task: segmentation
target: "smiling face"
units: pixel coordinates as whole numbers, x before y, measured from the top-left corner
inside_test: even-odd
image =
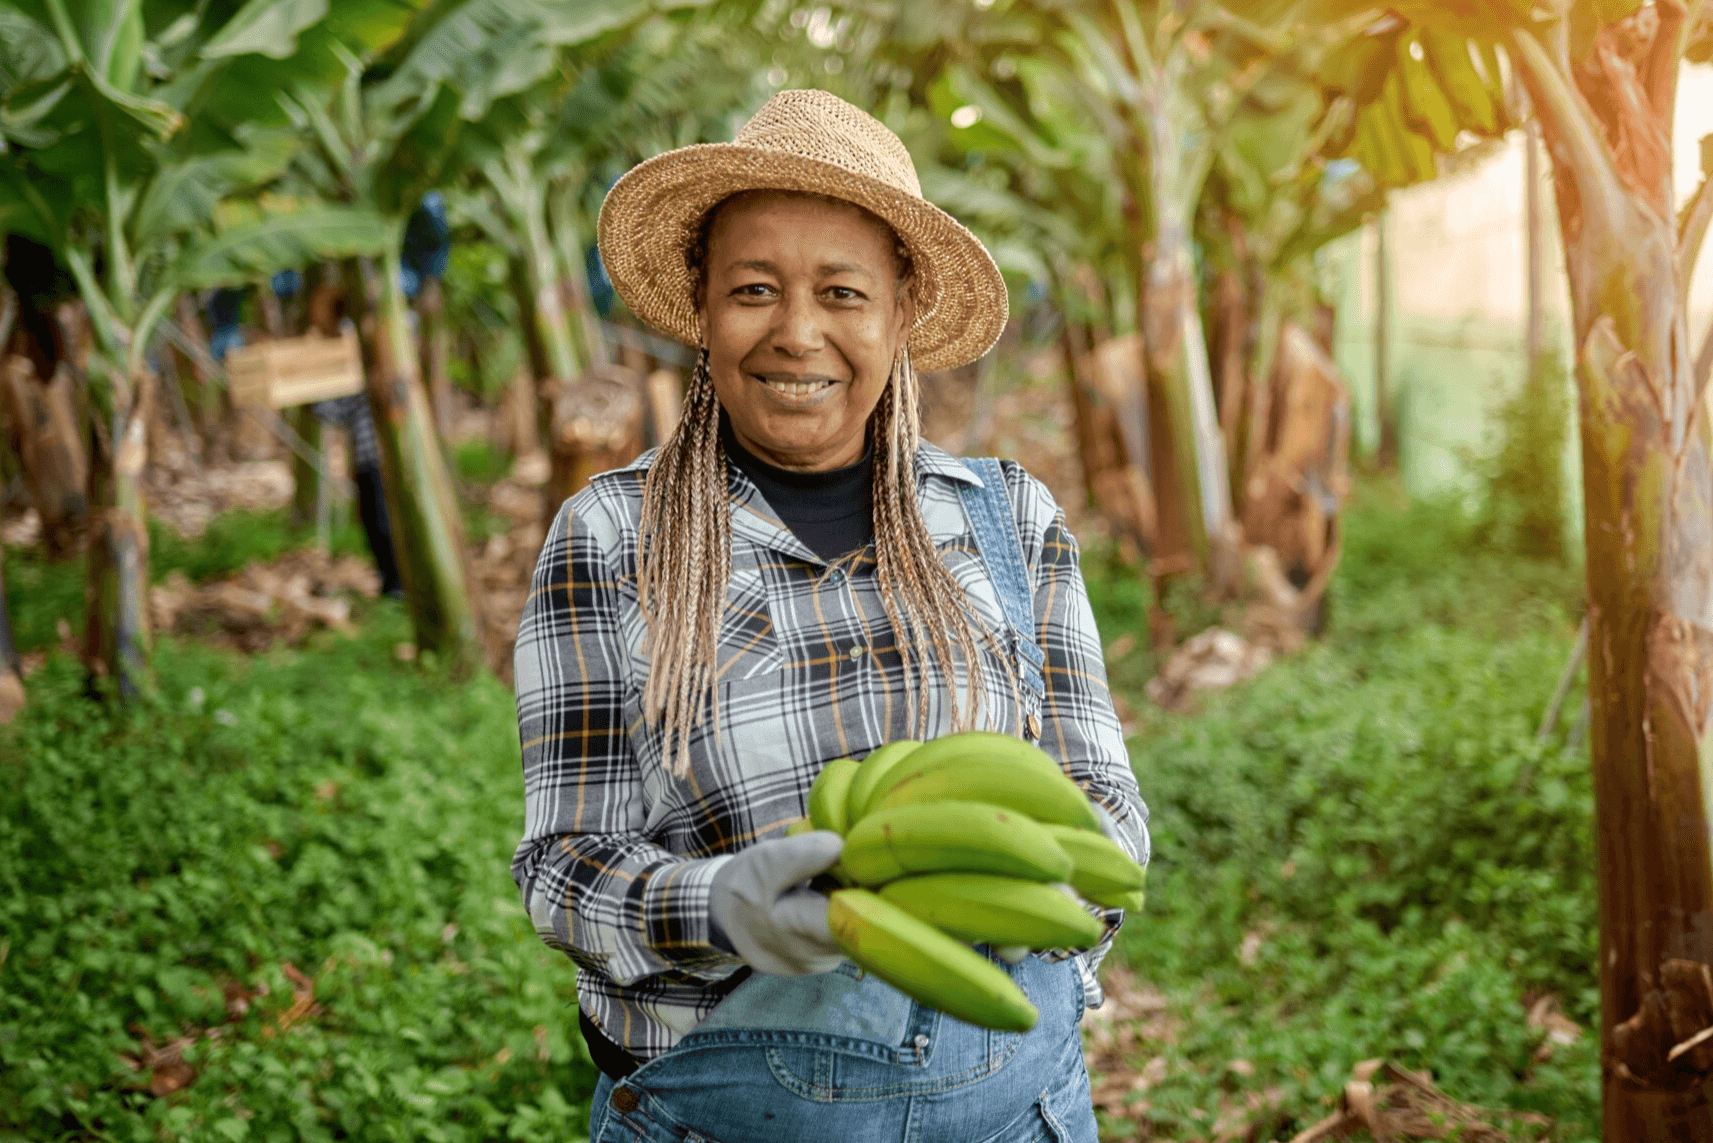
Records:
[[[852,204],[819,197],[750,191],[721,204],[707,236],[700,309],[713,387],[739,441],[759,458],[782,468],[815,472],[849,465],[863,457],[867,422],[886,386],[894,360],[907,339],[914,313],[904,282],[892,231],[883,222]]]

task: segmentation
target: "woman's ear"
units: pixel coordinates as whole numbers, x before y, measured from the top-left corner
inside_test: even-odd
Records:
[[[900,347],[907,346],[913,329],[916,310],[913,290],[906,284],[900,288],[900,296],[897,312],[898,324],[896,335]]]

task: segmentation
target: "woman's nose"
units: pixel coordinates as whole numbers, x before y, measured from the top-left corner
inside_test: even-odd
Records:
[[[824,340],[817,310],[812,299],[801,296],[794,291],[784,297],[775,312],[776,316],[771,338],[774,349],[788,356],[800,357],[820,348]]]

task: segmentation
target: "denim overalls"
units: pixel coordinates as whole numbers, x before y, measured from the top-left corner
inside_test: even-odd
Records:
[[[992,955],[1041,1012],[1038,1024],[1027,1034],[987,1031],[924,1007],[846,961],[831,973],[794,977],[753,974],[674,1047],[617,1083],[603,1075],[595,1091],[589,1128],[591,1143],[1096,1143],[1097,1133],[1078,1027],[1085,1000],[1081,980],[1071,959],[1049,964],[1034,954],[1009,967]],[[998,460],[965,459],[984,484],[959,486],[965,509],[1008,622],[1022,687],[1037,701],[1044,691],[1043,653],[1033,638],[1032,592]]]

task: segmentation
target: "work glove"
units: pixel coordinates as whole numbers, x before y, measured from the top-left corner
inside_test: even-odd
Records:
[[[827,924],[828,898],[805,887],[806,880],[830,868],[841,855],[843,839],[833,831],[811,831],[797,836],[761,841],[739,852],[716,872],[711,886],[711,917],[715,944],[724,944],[757,971],[781,975],[801,975],[833,971],[843,958]]]

